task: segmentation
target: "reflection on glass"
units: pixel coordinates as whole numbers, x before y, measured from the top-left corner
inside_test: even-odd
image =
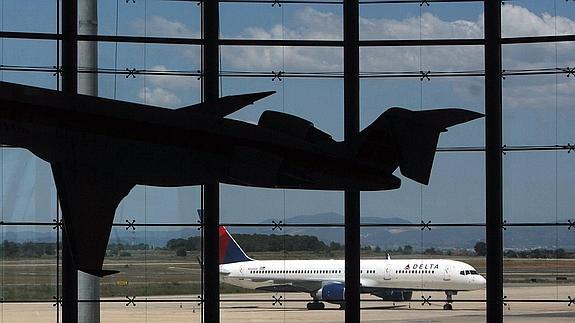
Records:
[[[10,222],[40,222],[49,223],[56,219],[56,190],[49,164],[38,158],[27,150],[16,148],[2,148],[2,164],[3,170],[1,179],[3,184],[2,217],[3,221]]]

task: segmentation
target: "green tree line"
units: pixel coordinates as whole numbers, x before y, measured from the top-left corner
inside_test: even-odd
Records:
[[[7,259],[14,258],[38,258],[44,256],[52,256],[56,254],[56,244],[54,243],[26,242],[20,243],[4,240],[0,248],[0,256]]]
[[[328,245],[314,236],[304,235],[273,235],[259,234],[235,234],[234,238],[245,252],[260,252],[291,251],[310,251],[314,252],[323,251],[342,250],[343,248],[341,244],[333,242]],[[185,255],[181,250],[190,251],[199,251],[201,247],[201,241],[200,237],[190,237],[186,239],[181,238],[169,240],[166,246],[168,250],[176,251],[178,255]]]

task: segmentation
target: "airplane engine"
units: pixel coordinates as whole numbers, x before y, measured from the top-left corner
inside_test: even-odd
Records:
[[[309,121],[296,116],[280,112],[267,110],[262,113],[258,122],[258,125],[272,130],[277,131],[311,142],[317,143],[329,141],[333,141],[332,137],[328,134],[316,128],[313,123]]]
[[[345,301],[345,285],[341,283],[332,283],[324,285],[317,293],[315,298],[318,300],[325,301],[330,303],[337,304],[343,304]]]
[[[411,291],[399,290],[380,290],[370,293],[373,295],[382,298],[382,300],[387,301],[410,301],[412,297],[413,292]]]

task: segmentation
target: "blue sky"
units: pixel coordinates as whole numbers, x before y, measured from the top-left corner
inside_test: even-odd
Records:
[[[221,83],[223,95],[275,89],[277,94],[233,115],[237,119],[254,122],[266,108],[288,112],[310,120],[337,139],[343,138],[343,83],[342,79],[294,78],[272,81],[271,71],[306,72],[342,72],[342,50],[337,48],[259,48],[225,47],[222,51],[222,69],[229,71],[255,71],[269,73],[265,78],[224,78]],[[411,221],[430,220],[434,222],[484,222],[484,168],[483,153],[438,153],[430,185],[425,188],[405,178],[399,191],[362,193],[362,214],[366,216],[401,217]],[[571,98],[575,90],[575,77],[541,75],[537,76],[509,76],[504,81],[505,130],[504,137],[506,145],[543,145],[575,143],[575,112]],[[568,218],[570,197],[575,194],[573,152],[508,153],[505,157],[505,209],[508,222],[534,222]],[[361,39],[467,38],[482,37],[482,7],[480,3],[408,5],[361,5]],[[340,5],[283,5],[281,9],[270,4],[221,4],[221,34],[227,38],[341,39],[342,20]],[[451,77],[421,81],[417,78],[364,79],[361,83],[361,124],[365,127],[389,106],[402,106],[412,108],[462,107],[478,111],[484,111],[483,77]],[[343,194],[339,192],[316,192],[243,188],[222,185],[222,222],[258,222],[266,219],[324,212],[343,212]],[[51,221],[54,216],[55,191],[48,166],[27,152],[4,149],[2,181],[4,189],[3,216],[5,220]],[[483,50],[479,45],[424,48],[363,48],[361,54],[362,72],[414,72],[423,71],[448,72],[479,70],[483,68]],[[151,1],[118,2],[118,34],[139,36],[200,37],[200,8],[194,3]],[[134,78],[104,75],[100,79],[100,95],[129,101],[144,102],[172,108],[199,102],[200,82],[194,77],[138,76]],[[199,188],[166,189],[137,187],[124,201],[117,212],[116,223],[132,218],[140,222],[196,222],[195,209],[199,207]],[[104,43],[99,46],[100,68],[113,68],[117,62],[118,69],[180,70],[195,71],[201,67],[199,46],[119,44]],[[575,2],[555,1],[511,1],[503,6],[504,36],[575,34]],[[56,5],[50,0],[4,0],[1,25],[5,31],[55,32]],[[550,67],[575,67],[573,43],[504,46],[505,70]],[[2,45],[2,61],[6,65],[54,66],[56,58],[56,44],[49,41],[21,41],[4,39]],[[483,146],[483,121],[475,121],[451,130],[442,136],[440,146]],[[3,72],[2,80],[54,88],[56,83],[51,73],[28,73]],[[116,1],[100,1],[100,34],[113,35],[116,29]]]

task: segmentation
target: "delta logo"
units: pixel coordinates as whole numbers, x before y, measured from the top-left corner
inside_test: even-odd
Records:
[[[410,270],[410,268],[412,269],[415,270],[429,270],[438,269],[438,264],[414,264],[411,268],[409,264],[407,264],[404,268],[404,270]]]

